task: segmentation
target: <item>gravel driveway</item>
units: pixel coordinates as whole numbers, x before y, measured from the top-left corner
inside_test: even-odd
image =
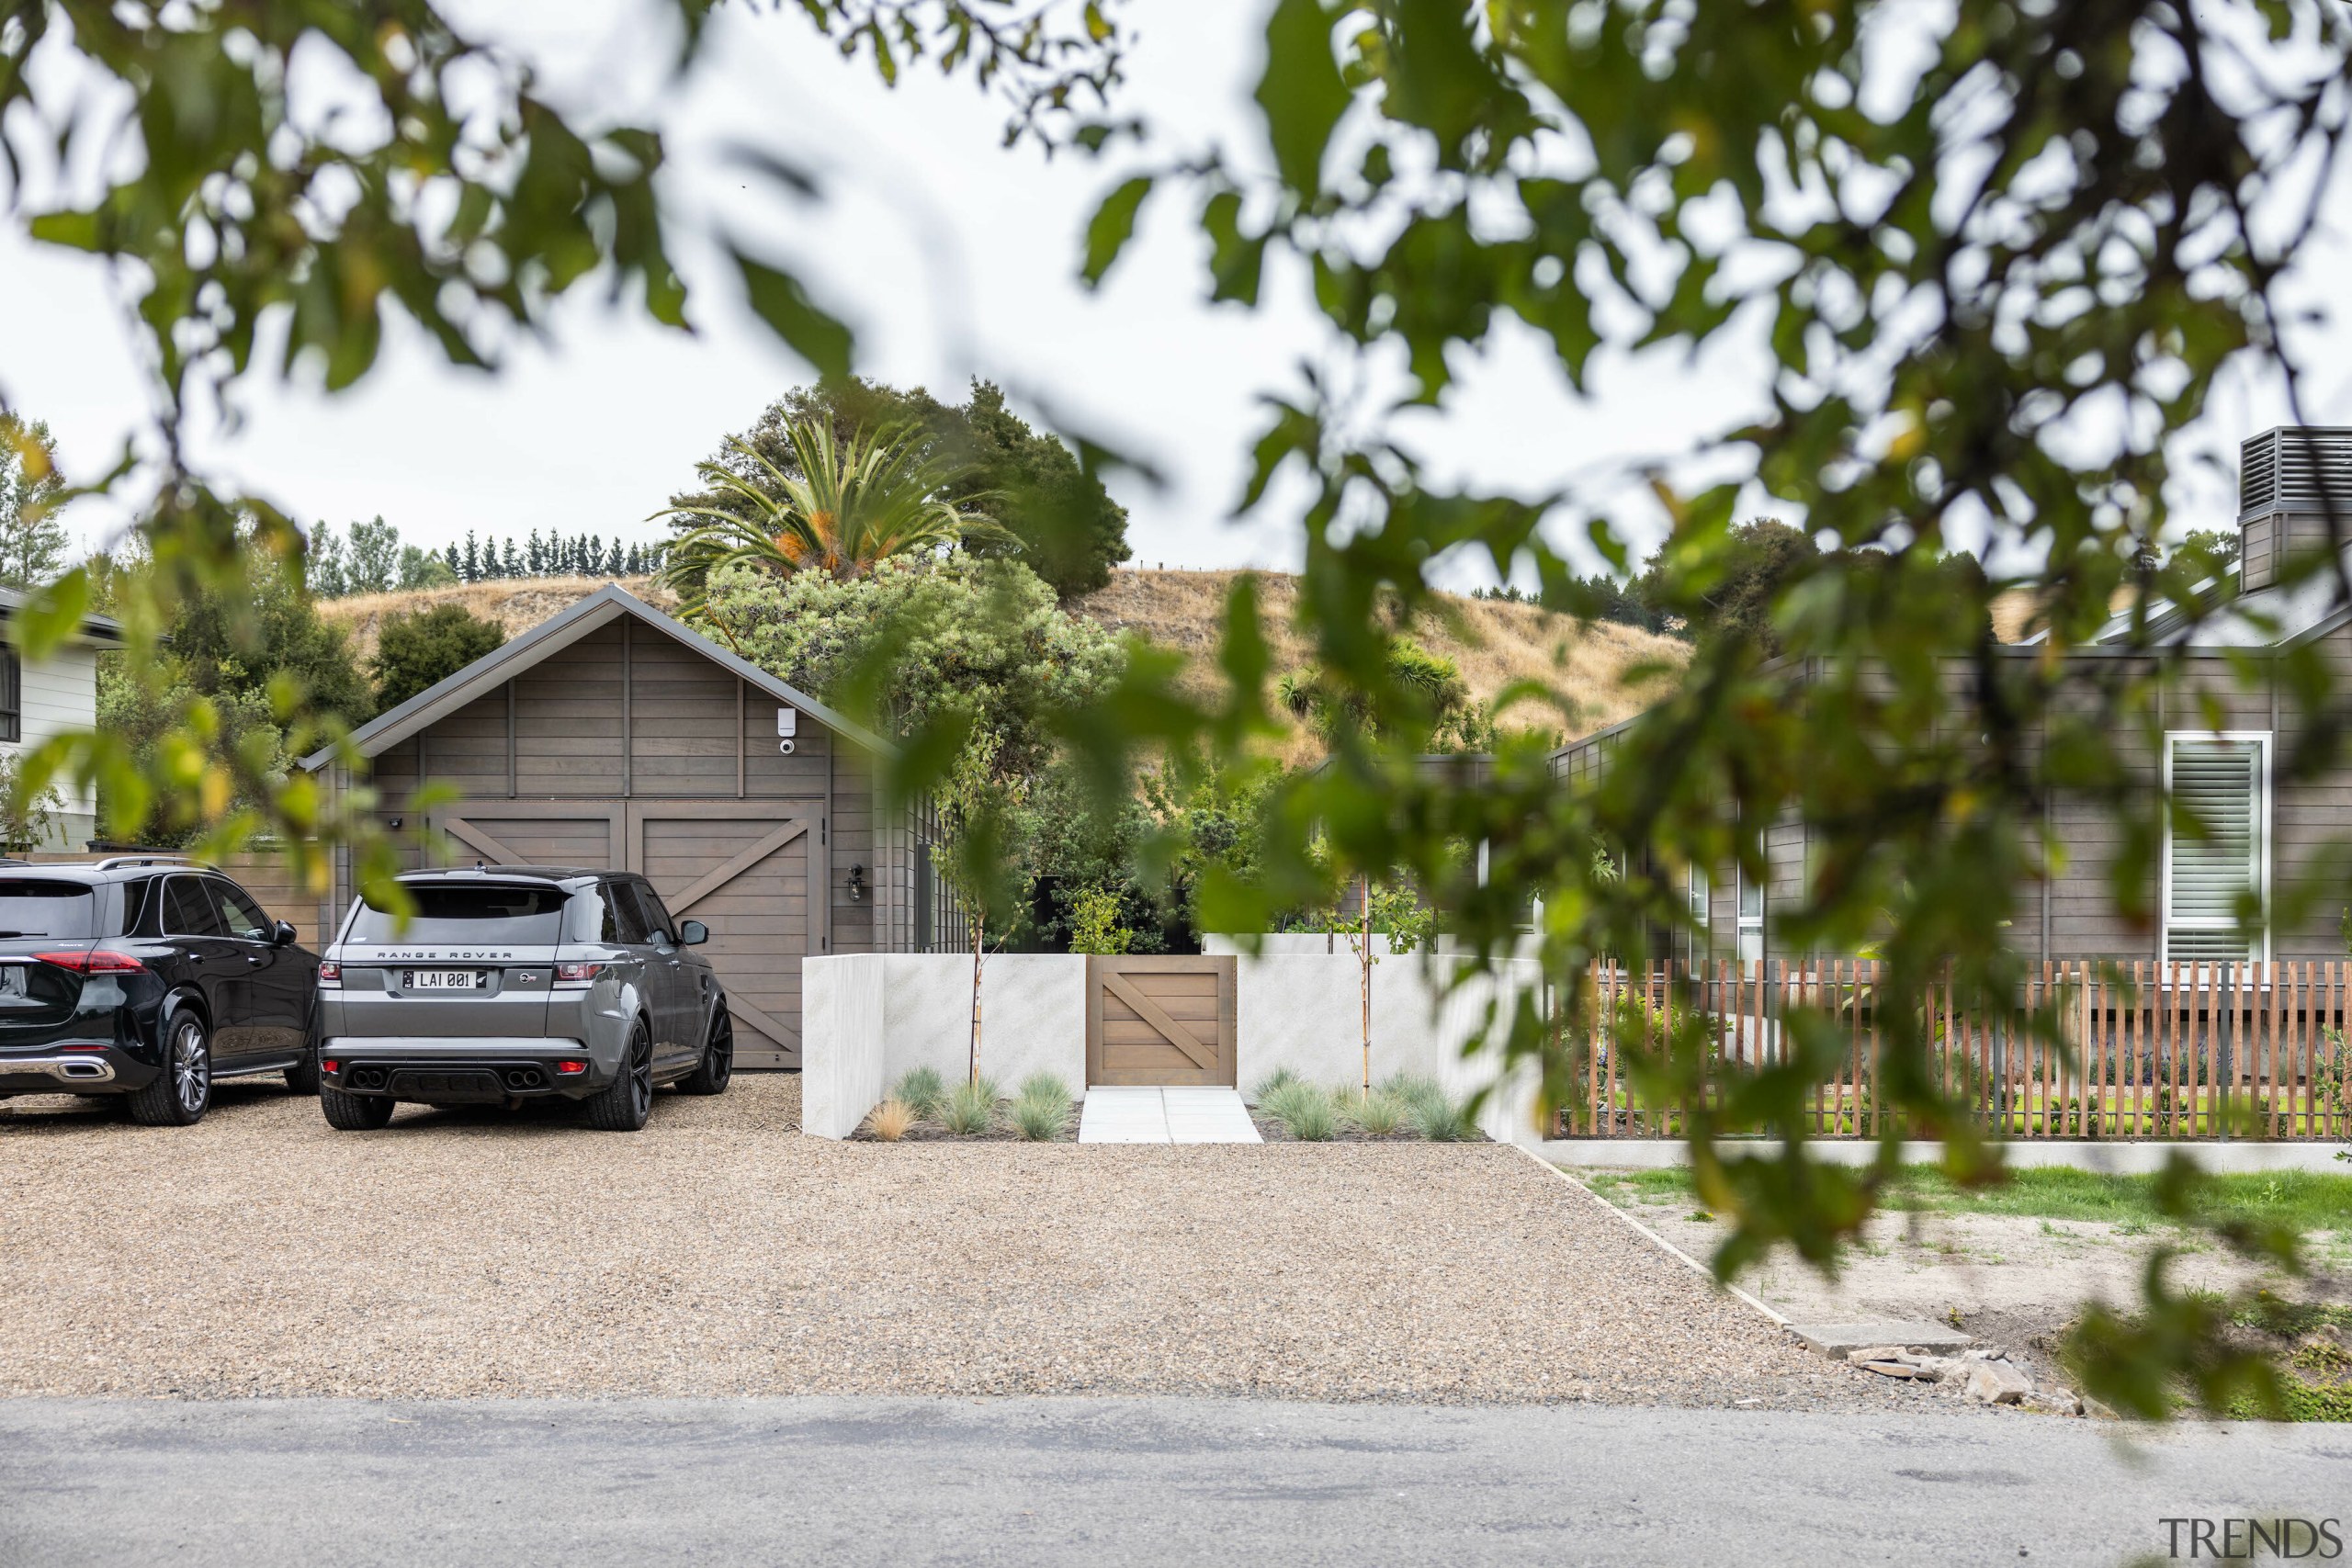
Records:
[[[924,1393],[1216,1393],[1315,1399],[1665,1404],[1887,1411],[1914,1402],[1904,1390],[1809,1357],[1519,1153],[1492,1145],[1360,1145],[1214,1146],[836,1144],[797,1135],[797,1077],[744,1077],[718,1100],[662,1096],[643,1134],[590,1134],[547,1115],[405,1110],[382,1134],[332,1134],[311,1103],[273,1089],[227,1088],[197,1129],[143,1129],[51,1099],[0,1105],[0,1184],[9,1195],[0,1255],[0,1394],[297,1395]]]

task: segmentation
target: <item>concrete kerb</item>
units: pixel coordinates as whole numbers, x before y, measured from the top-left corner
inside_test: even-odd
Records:
[[[2291,1170],[2346,1172],[2337,1144],[2312,1143],[2055,1140],[2049,1142],[2018,1140],[1997,1145],[2009,1168],[2067,1168],[2106,1174],[2151,1174],[2162,1170],[2175,1153],[2187,1155],[2210,1173],[2233,1174]],[[1541,1141],[1532,1151],[1554,1168],[1661,1169],[1688,1165],[1688,1145],[1678,1139],[1575,1139]],[[1809,1156],[1821,1162],[1860,1166],[1873,1162],[1881,1145],[1871,1140],[1820,1140],[1805,1144]],[[1899,1145],[1902,1164],[1940,1164],[1945,1152],[1941,1142],[1908,1141]],[[1723,1144],[1726,1152],[1772,1156],[1781,1152],[1781,1140],[1744,1139]]]
[[[1537,1152],[1513,1145],[1546,1172],[1577,1191],[1717,1288],[1740,1301],[1784,1331],[1791,1331],[1791,1320],[1750,1293],[1733,1286],[1721,1283],[1707,1267],[1562,1169]]]

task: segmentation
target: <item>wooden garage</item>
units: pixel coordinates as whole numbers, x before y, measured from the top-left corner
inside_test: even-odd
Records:
[[[713,933],[706,952],[729,994],[740,1068],[797,1068],[801,1056],[801,959],[827,954],[934,949],[946,905],[932,872],[926,818],[921,809],[884,810],[876,767],[889,743],[615,585],[603,589],[354,733],[368,773],[357,781],[325,750],[304,761],[338,792],[372,782],[376,813],[389,829],[418,829],[447,863],[534,863],[633,870],[649,877],[674,914],[704,920]],[[412,802],[425,779],[460,792],[415,820]],[[332,913],[339,919],[353,895],[347,854],[338,857]]]

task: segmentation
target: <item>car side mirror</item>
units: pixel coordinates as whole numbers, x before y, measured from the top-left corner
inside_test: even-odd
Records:
[[[297,928],[288,920],[280,919],[276,922],[273,932],[273,942],[275,945],[281,946],[292,945],[297,942],[299,934]]]
[[[707,926],[699,920],[689,919],[682,922],[679,928],[679,941],[682,946],[700,945],[707,942],[710,934]]]

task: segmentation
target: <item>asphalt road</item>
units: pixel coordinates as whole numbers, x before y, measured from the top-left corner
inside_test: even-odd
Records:
[[[1865,1416],[1627,1408],[1476,1409],[1144,1399],[953,1401],[798,1399],[731,1402],[0,1402],[0,1564],[162,1563],[249,1568],[283,1564],[1441,1564],[2121,1563],[2165,1556],[2165,1517],[2352,1516],[2352,1430],[2246,1427],[2165,1433],[2124,1450],[2113,1427],[2006,1415]]]

